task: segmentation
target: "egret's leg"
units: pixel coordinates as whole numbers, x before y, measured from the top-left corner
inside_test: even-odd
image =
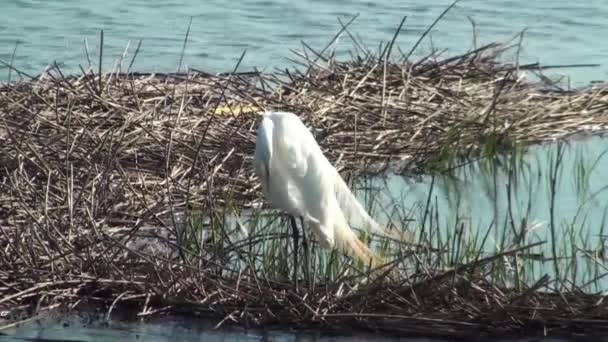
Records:
[[[309,252],[310,252],[305,230],[303,217],[300,217],[300,219],[302,230],[302,246],[303,244],[305,263],[304,262],[305,271],[305,275],[307,286],[310,286],[310,270],[309,266],[310,260],[310,256]]]
[[[297,277],[298,255],[298,244],[299,234],[296,222],[294,216],[290,215],[290,221],[292,228],[294,246],[293,247],[294,260],[293,269],[293,280],[297,290],[298,286]]]

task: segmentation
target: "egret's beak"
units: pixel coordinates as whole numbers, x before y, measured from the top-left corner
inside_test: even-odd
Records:
[[[264,161],[264,162],[266,169],[266,176],[265,174],[266,182],[267,186],[270,187],[270,172],[269,165],[268,161]]]
[[[256,106],[250,105],[225,105],[216,107],[213,113],[221,115],[239,115],[245,113],[258,112],[263,109]]]

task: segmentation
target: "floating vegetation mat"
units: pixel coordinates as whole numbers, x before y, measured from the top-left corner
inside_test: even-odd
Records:
[[[552,66],[519,63],[516,56],[510,62],[505,56],[519,49],[519,43],[487,44],[459,56],[443,57],[436,52],[416,61],[407,53],[395,53],[392,42],[378,53],[356,49],[350,61],[336,61],[333,54],[305,48],[291,69],[271,74],[248,72],[212,75],[196,70],[181,74],[96,73],[84,69],[80,75],[64,76],[58,67],[48,68],[42,75],[0,86],[0,307],[7,327],[49,309],[72,308],[91,302],[102,305],[109,317],[114,309],[132,309],[141,317],[171,313],[207,316],[222,323],[236,323],[248,326],[289,326],[339,330],[356,328],[400,334],[462,336],[476,332],[484,334],[573,334],[608,333],[608,307],[601,293],[593,294],[547,276],[527,285],[513,280],[517,273],[499,266],[528,254],[537,245],[518,242],[490,256],[453,250],[443,253],[392,247],[394,272],[378,278],[370,278],[366,268],[341,255],[312,249],[309,268],[298,266],[299,285],[292,282],[291,245],[280,221],[241,238],[225,220],[263,202],[251,165],[258,109],[293,111],[310,126],[328,158],[344,172],[380,172],[388,168],[405,173],[440,172],[454,166],[459,159],[486,158],[533,143],[557,140],[581,131],[602,132],[608,122],[608,85],[598,84],[578,89],[563,89],[563,84],[542,74]],[[156,244],[168,247],[151,251],[136,247],[135,237],[153,228],[162,231]],[[183,235],[176,233],[178,211],[185,226]],[[413,230],[425,228],[425,222],[409,223]]]

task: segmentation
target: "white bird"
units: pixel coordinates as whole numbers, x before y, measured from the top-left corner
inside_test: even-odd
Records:
[[[349,226],[347,218],[360,224],[367,230],[395,238],[397,236],[380,227],[367,213],[350,190],[338,172],[324,155],[312,134],[295,114],[288,112],[273,112],[267,111],[262,113],[262,120],[258,127],[254,159],[254,172],[261,181],[263,193],[268,201],[274,206],[290,214],[292,227],[294,231],[294,263],[297,263],[297,230],[294,215],[309,222],[314,234],[322,247],[329,249],[339,247],[346,251],[352,251],[366,263],[376,267],[383,264],[383,259],[375,254],[361,241]],[[404,239],[402,234],[398,239]]]

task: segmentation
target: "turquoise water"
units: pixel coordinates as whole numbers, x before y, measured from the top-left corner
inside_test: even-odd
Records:
[[[550,166],[557,152],[557,144],[532,145],[522,157],[520,171],[515,173],[511,191],[512,197],[510,204],[507,195],[508,173],[499,167],[495,172],[484,168],[482,164],[477,162],[457,168],[453,178],[437,176],[431,194],[433,201],[432,205],[437,205],[441,211],[448,207],[458,207],[458,212],[453,215],[443,215],[438,218],[440,226],[454,227],[457,216],[463,222],[474,224],[480,229],[489,227],[496,218],[499,226],[504,225],[502,221],[508,218],[507,208],[511,207],[512,213],[515,219],[526,216],[546,226],[550,220],[551,187],[549,181]],[[556,185],[554,220],[559,224],[572,224],[571,219],[576,218],[574,224],[582,224],[584,219],[593,224],[601,224],[604,212],[608,210],[608,178],[603,176],[608,168],[608,139],[597,136],[570,142],[570,145],[563,145],[563,157]],[[413,208],[418,204],[425,203],[431,189],[431,175],[424,175],[416,178],[406,177],[391,174],[387,178],[374,178],[370,185],[376,189],[378,202],[386,204],[398,203],[405,208]],[[576,169],[582,165],[585,169],[586,181],[577,182]],[[391,215],[383,215],[385,220]],[[530,202],[530,211],[526,211]]]
[[[608,247],[608,232],[604,228],[608,215],[608,180],[605,176],[608,165],[608,138],[597,136],[571,140],[568,145],[562,145],[562,158],[557,174],[554,191],[550,183],[551,173],[558,151],[558,144],[533,145],[521,157],[510,180],[506,160],[502,167],[489,168],[489,163],[476,162],[457,168],[452,177],[437,176],[433,185],[431,175],[425,175],[413,179],[392,174],[383,178],[375,178],[365,184],[367,189],[371,188],[375,190],[374,203],[368,206],[377,220],[386,224],[390,221],[400,224],[404,217],[414,220],[411,231],[416,234],[422,226],[427,200],[431,199],[429,207],[431,213],[438,213],[431,224],[426,221],[427,231],[431,229],[440,232],[444,243],[450,240],[461,225],[464,229],[464,241],[475,241],[478,249],[484,236],[488,237],[482,249],[488,253],[503,250],[514,237],[513,230],[520,232],[522,219],[526,219],[528,231],[526,244],[545,241],[544,245],[534,248],[532,252],[544,255],[544,261],[532,261],[527,269],[530,283],[536,281],[546,273],[554,279],[552,247],[551,221],[554,225],[557,258],[561,260],[562,278],[573,256],[578,261],[576,276],[568,273],[567,278],[578,285],[587,284],[587,291],[600,292],[608,290],[608,277],[602,276],[598,283],[591,280],[607,273],[605,253],[597,258],[595,252],[601,252]],[[360,191],[357,196],[363,201],[365,192]],[[434,243],[439,243],[439,239],[433,239]],[[551,216],[552,199],[554,208]],[[578,247],[573,250],[572,243]]]
[[[138,71],[175,71],[179,64],[181,49],[190,18],[193,22],[183,61],[185,65],[211,71],[225,71],[232,68],[243,51],[247,49],[243,68],[257,67],[264,70],[288,66],[289,49],[300,49],[302,39],[314,47],[322,48],[340,28],[337,17],[344,22],[359,13],[351,29],[371,48],[377,48],[380,40],[390,40],[402,17],[408,17],[398,41],[405,51],[451,2],[446,0],[397,2],[376,0],[327,1],[248,0],[239,2],[178,0],[161,1],[81,0],[46,1],[42,0],[3,0],[0,4],[0,60],[10,61],[16,42],[18,42],[14,65],[23,71],[34,74],[41,72],[45,66],[56,61],[65,66],[66,72],[78,72],[78,65],[88,66],[83,40],[87,39],[93,65],[97,65],[100,30],[104,29],[104,68],[110,68],[114,60],[129,46],[129,57],[134,53],[138,40],[142,39],[142,47],[133,68]],[[526,28],[528,40],[523,52],[525,60],[557,64],[580,63],[603,63],[608,55],[608,46],[602,41],[608,34],[608,2],[601,0],[574,2],[564,0],[510,1],[463,0],[433,29],[432,40],[434,46],[456,52],[466,51],[472,44],[472,27],[467,17],[471,17],[476,23],[480,41],[503,40]],[[607,78],[608,65],[597,69],[575,70],[569,73],[575,83]],[[428,38],[419,50],[420,54],[429,50],[430,42]],[[350,47],[346,37],[339,42],[344,49]],[[0,69],[0,77],[6,79],[8,72]]]
[[[92,65],[96,68],[99,51],[99,30],[104,30],[104,69],[108,70],[128,46],[126,62],[130,60],[140,39],[142,46],[132,70],[168,72],[178,69],[183,41],[192,16],[192,25],[183,61],[186,66],[211,71],[231,70],[243,51],[248,50],[241,69],[259,68],[266,71],[289,66],[290,49],[301,49],[301,39],[320,50],[341,27],[336,18],[345,22],[358,13],[352,29],[370,48],[376,48],[380,40],[389,41],[404,14],[408,17],[398,42],[406,51],[451,1],[321,1],[251,0],[238,2],[175,0],[158,1],[84,0],[1,0],[0,5],[0,60],[10,62],[16,46],[14,65],[25,73],[38,74],[47,65],[56,61],[69,73],[78,73],[80,63],[86,69],[85,39],[88,45]],[[467,51],[472,45],[472,27],[468,17],[473,19],[479,32],[478,43],[508,39],[526,27],[527,31],[523,52],[524,61],[553,64],[592,63],[604,64],[597,68],[564,70],[575,85],[605,79],[608,74],[608,47],[603,40],[608,34],[608,1],[598,0],[573,2],[564,0],[506,1],[462,0],[432,31],[432,46],[449,49],[448,54]],[[15,337],[69,338],[84,340],[139,339],[158,341],[173,340],[177,335],[182,340],[319,340],[313,335],[298,336],[284,333],[215,332],[205,326],[197,330],[195,325],[177,322],[143,325],[81,326],[75,323],[66,327],[59,322],[44,325],[28,325],[10,332]],[[449,187],[437,188],[438,207],[468,216],[478,229],[486,229],[493,218],[505,219],[504,207],[494,210],[493,203],[504,204],[504,193],[493,194],[487,189],[489,178],[469,177],[477,182],[460,184],[462,202],[459,210],[454,210]],[[571,221],[584,201],[573,185],[571,174],[574,163],[569,156],[560,187],[556,221],[561,226]],[[429,178],[414,181],[393,177],[387,193],[395,197],[406,191],[404,206],[408,207],[425,200],[428,190]],[[588,219],[581,224],[588,228],[579,235],[588,237],[594,245],[601,244],[600,227],[608,197],[601,192],[585,209]],[[526,207],[526,201],[533,201],[532,217],[546,225],[537,231],[542,238],[546,231],[548,206],[546,186],[536,185],[531,198],[523,195],[518,211]],[[591,192],[597,191],[607,184],[601,172],[608,169],[608,163],[603,156],[589,179]],[[581,145],[592,160],[608,147],[606,140],[592,139]],[[541,150],[529,154],[533,175],[548,171],[542,167],[547,163],[534,157],[543,154]],[[421,45],[418,55],[430,51],[431,38]],[[443,215],[445,228],[451,226],[456,215]],[[9,70],[0,66],[0,81],[8,78]],[[345,37],[339,41],[343,51],[351,46]],[[499,178],[500,187],[504,186],[505,178]]]

